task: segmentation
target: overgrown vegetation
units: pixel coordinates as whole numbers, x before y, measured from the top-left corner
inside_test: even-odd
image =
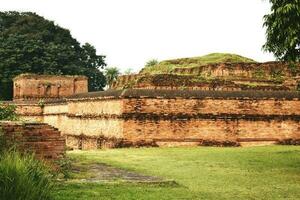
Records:
[[[255,70],[253,74],[253,77],[258,79],[262,79],[265,78],[265,73],[264,69],[260,68],[260,69]]]
[[[0,156],[0,199],[7,200],[50,200],[54,198],[52,196],[53,188],[52,176],[49,168],[40,161],[36,160],[33,155],[25,154],[27,155],[22,155],[16,151],[12,150],[4,152]]]
[[[272,68],[271,72],[271,76],[272,80],[276,81],[277,82],[282,82],[284,80],[284,76],[282,71],[283,70],[279,69]]]
[[[154,59],[150,59],[152,60],[147,61],[145,65],[145,67],[151,67],[157,65],[159,63],[158,60]]]
[[[18,120],[18,116],[16,112],[16,106],[14,105],[6,104],[2,104],[0,101],[0,121],[2,120],[6,120],[11,121]],[[5,151],[8,147],[6,147],[10,144],[7,144],[7,142],[4,136],[4,133],[1,126],[0,127],[0,155],[1,157],[1,153]]]
[[[35,158],[33,154],[25,153],[20,154],[17,150],[19,146],[13,142],[15,141],[7,141],[1,126],[0,127],[0,199],[7,200],[49,200],[53,199],[52,194],[54,185],[53,184],[52,176],[50,168],[40,161]],[[16,112],[16,106],[4,104],[0,104],[0,120],[17,120],[18,118]]]
[[[174,68],[183,67],[189,68],[198,66],[207,65],[205,64],[223,63],[227,62],[230,63],[234,63],[245,62],[243,63],[255,62],[254,60],[238,55],[234,54],[220,53],[212,53],[201,57],[183,58],[163,61],[158,63],[154,63],[150,65],[146,65],[142,72],[143,73],[157,74],[164,73],[170,73]]]
[[[7,104],[2,104],[0,101],[0,120],[6,120],[13,121],[18,119],[18,115],[16,113],[16,107],[15,105]]]
[[[55,165],[56,164],[58,168],[56,172],[55,173],[56,176],[58,177],[62,177],[63,179],[67,179],[71,177],[71,175],[72,161],[69,157],[65,156],[55,161]]]

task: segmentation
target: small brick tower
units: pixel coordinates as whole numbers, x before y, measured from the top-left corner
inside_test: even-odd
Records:
[[[26,74],[22,74],[14,78],[14,101],[34,100],[45,99],[59,99],[75,94],[88,92],[88,81],[87,77],[83,76],[68,76],[46,75]]]

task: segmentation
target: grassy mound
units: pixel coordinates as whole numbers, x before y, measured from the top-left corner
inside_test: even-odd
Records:
[[[185,67],[188,68],[206,65],[208,64],[221,63],[238,63],[245,62],[243,63],[251,62],[255,62],[254,60],[238,55],[234,54],[222,53],[214,53],[199,57],[184,58],[169,60],[162,61],[155,65],[146,67],[142,69],[141,73],[159,74],[164,73],[169,73],[175,68],[181,68]]]

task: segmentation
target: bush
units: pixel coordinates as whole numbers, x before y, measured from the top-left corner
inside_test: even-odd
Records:
[[[17,120],[18,118],[18,117],[16,113],[16,106],[14,105],[8,105],[0,103],[0,120],[12,120],[10,121]]]
[[[53,187],[52,180],[52,176],[49,169],[42,163],[34,158],[33,155],[22,155],[15,151],[9,151],[3,153],[0,158],[0,199],[11,200],[48,200],[52,199],[52,191]]]
[[[18,120],[18,115],[16,113],[16,107],[15,105],[3,104],[0,101],[0,120],[7,120],[11,121]],[[6,149],[6,147],[7,143],[1,126],[0,127],[0,153]]]

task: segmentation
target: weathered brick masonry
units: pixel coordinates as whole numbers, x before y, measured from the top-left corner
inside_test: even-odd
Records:
[[[191,67],[176,68],[167,74],[149,74],[141,72],[141,73],[133,75],[125,75],[121,76],[113,83],[112,88],[117,89],[131,88],[136,89],[174,89],[197,90],[220,90],[224,91],[259,90],[271,91],[294,90],[300,89],[300,63],[294,63],[294,64],[283,62],[269,62],[265,63],[226,63],[210,64],[201,66]]]
[[[119,120],[119,130],[123,132],[121,138],[132,143],[155,143],[158,145],[167,145],[190,144],[192,145],[205,143],[209,141],[216,142],[219,144],[237,144],[244,142],[268,141],[273,142],[300,137],[300,128],[299,124],[300,116],[300,108],[299,93],[295,92],[253,92],[245,91],[235,92],[213,91],[149,90],[124,90],[122,91],[115,91],[115,95],[104,92],[74,96],[69,99],[75,107],[83,108],[83,105],[94,104],[98,104],[117,101],[122,105],[122,112],[116,113],[111,113],[102,111],[91,113],[82,111],[77,117],[82,119],[97,118],[100,120]]]
[[[16,145],[20,150],[32,152],[39,158],[47,160],[56,160],[64,156],[65,152],[65,139],[60,133],[57,128],[55,128],[47,124],[42,123],[16,122],[10,122],[0,121],[0,128],[1,134],[3,134],[8,146]]]
[[[66,135],[68,145],[74,148],[86,149],[108,147],[150,145],[156,146],[169,145],[209,145],[213,144],[222,145],[238,145],[242,144],[271,143],[292,139],[300,139],[300,94],[296,92],[239,91],[204,91],[166,90],[117,90],[80,94],[69,97],[66,101],[46,103],[43,108],[43,115],[39,115],[43,122],[50,124],[58,128]]]
[[[113,86],[114,90],[85,93],[88,79],[78,77],[66,82],[51,82],[51,92],[39,92],[39,88],[50,85],[45,83],[37,76],[33,76],[33,90],[23,87],[24,91],[17,91],[15,103],[18,108],[18,112],[23,118],[49,124],[59,129],[66,138],[67,145],[71,147],[81,149],[140,146],[207,145],[232,146],[275,143],[293,144],[300,140],[300,104],[299,81],[300,69],[299,64],[291,66],[287,63],[274,62],[270,63],[259,63],[215,64],[190,68],[177,68],[169,74],[148,75],[142,73],[138,75],[122,76]],[[57,86],[70,90],[70,94],[66,92],[57,96]],[[24,83],[24,78],[30,82],[32,77],[21,76],[15,81]],[[37,102],[41,99],[46,99],[42,104]],[[59,76],[57,80],[65,80],[64,77]],[[78,80],[80,86],[76,86]]]
[[[22,101],[44,99],[58,99],[69,96],[74,94],[86,92],[88,91],[87,78],[84,76],[64,76],[44,75],[26,74],[22,74],[14,78],[14,101]]]

